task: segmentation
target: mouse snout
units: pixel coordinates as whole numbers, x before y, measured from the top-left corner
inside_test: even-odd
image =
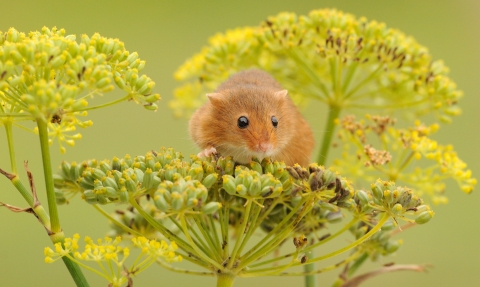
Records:
[[[271,143],[264,141],[260,142],[259,142],[257,146],[257,150],[261,152],[267,153],[268,152],[271,150],[272,150],[273,146]]]

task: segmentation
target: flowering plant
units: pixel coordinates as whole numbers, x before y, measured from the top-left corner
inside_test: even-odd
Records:
[[[236,163],[234,158],[214,155],[202,159],[193,155],[187,158],[170,147],[132,157],[128,155],[100,161],[95,159],[80,162],[63,162],[58,173],[52,174],[49,143],[54,139],[58,141],[62,153],[81,136],[70,134],[78,127],[90,127],[91,121],[80,120],[88,111],[109,106],[127,100],[140,104],[148,110],[155,110],[159,94],[152,94],[154,81],[138,72],[146,65],[136,54],[126,51],[121,41],[99,36],[82,36],[80,44],[63,30],[45,28],[27,35],[11,29],[0,38],[0,120],[6,131],[11,162],[11,172],[0,170],[22,194],[30,207],[25,209],[3,204],[12,211],[27,211],[33,213],[45,227],[55,247],[45,249],[45,262],[64,261],[78,286],[89,286],[78,266],[97,273],[108,281],[110,286],[133,285],[133,277],[154,263],[175,272],[216,277],[218,286],[232,286],[236,277],[281,276],[307,276],[306,286],[315,286],[313,275],[342,267],[341,273],[333,286],[358,286],[363,280],[380,273],[398,270],[423,270],[424,266],[404,265],[382,267],[380,271],[354,276],[362,264],[396,252],[403,241],[396,238],[399,230],[426,223],[435,216],[427,202],[446,203],[444,180],[453,178],[464,192],[471,193],[476,183],[465,163],[459,159],[451,146],[439,144],[429,137],[439,128],[439,123],[425,124],[412,119],[431,113],[444,124],[460,113],[457,103],[462,94],[447,76],[447,69],[442,62],[433,60],[427,50],[410,37],[379,23],[334,10],[313,10],[307,17],[282,12],[255,27],[240,28],[215,35],[206,46],[177,70],[174,77],[183,82],[169,105],[177,116],[188,115],[202,104],[204,93],[212,91],[232,74],[253,67],[268,71],[287,89],[298,105],[303,106],[312,100],[318,100],[329,107],[324,135],[317,161],[307,166],[287,166],[282,162],[256,158],[244,165]],[[45,176],[48,210],[38,201],[32,175],[28,172],[31,194],[17,177],[12,126],[23,126],[24,120],[34,120],[37,127],[31,130],[39,135]],[[85,251],[79,252],[78,235],[65,239],[56,208],[76,197],[83,200],[110,220],[112,225],[111,236],[95,242],[87,236]],[[126,96],[88,108],[90,98],[112,91],[116,87],[126,92]],[[331,167],[325,167],[337,126],[340,130],[334,145],[343,148],[342,158],[335,158]],[[132,238],[132,242],[141,252],[133,263],[126,263],[131,249],[119,244],[123,237]],[[339,117],[343,111],[385,113],[356,120],[354,116]],[[332,249],[327,243],[349,235],[353,238],[346,245]],[[182,269],[169,263],[183,260],[193,263],[199,270]],[[106,213],[102,205],[120,204],[114,214]],[[333,257],[340,258],[336,264],[316,266],[320,262]],[[432,165],[412,168],[412,163],[419,160],[429,161]],[[397,117],[411,127],[396,129]],[[290,268],[303,265],[302,273]],[[90,266],[87,262],[96,262],[100,269]]]

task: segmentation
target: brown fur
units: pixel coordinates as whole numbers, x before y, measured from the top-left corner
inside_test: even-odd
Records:
[[[208,102],[197,110],[190,120],[189,127],[191,138],[203,149],[213,147],[223,156],[233,156],[235,160],[241,163],[246,163],[251,156],[263,157],[258,150],[259,143],[267,143],[273,146],[271,155],[264,155],[276,160],[284,161],[287,165],[299,164],[305,166],[310,162],[310,158],[314,145],[314,138],[309,125],[302,116],[289,97],[282,94],[282,88],[268,73],[258,70],[248,70],[234,75],[218,87],[215,94],[210,94]],[[240,129],[237,125],[237,119],[242,116],[247,116],[250,125],[244,129]],[[272,115],[278,119],[278,127],[274,128],[271,121]]]

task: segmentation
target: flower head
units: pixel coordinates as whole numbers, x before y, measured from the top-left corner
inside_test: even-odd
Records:
[[[75,35],[66,35],[65,29],[49,28],[44,27],[41,31],[31,32],[27,35],[11,28],[5,33],[0,33],[2,40],[0,44],[0,119],[4,120],[11,117],[17,121],[34,119],[49,123],[50,136],[71,146],[78,136],[65,140],[62,134],[68,131],[74,130],[75,126],[86,127],[91,125],[91,121],[81,121],[78,116],[86,116],[86,110],[93,109],[114,104],[120,100],[112,101],[107,104],[89,107],[92,98],[113,91],[115,86],[128,93],[123,100],[132,100],[143,105],[146,109],[155,110],[159,95],[151,93],[155,84],[150,78],[144,75],[140,76],[139,72],[145,65],[145,61],[140,60],[137,53],[131,53],[126,50],[123,43],[117,39],[105,38],[96,33],[91,37],[83,35],[78,43]],[[66,151],[62,145],[61,150]]]
[[[478,181],[472,177],[472,172],[467,167],[466,163],[459,158],[451,145],[442,145],[430,138],[439,128],[438,124],[427,126],[416,120],[414,127],[406,129],[398,129],[393,127],[396,121],[392,118],[367,115],[367,119],[358,121],[352,116],[346,116],[338,123],[342,126],[339,135],[344,150],[342,158],[335,161],[335,167],[344,174],[348,175],[351,179],[364,184],[378,177],[387,177],[392,180],[406,183],[417,190],[419,195],[426,193],[430,195],[434,203],[446,203],[447,199],[444,194],[445,190],[445,180],[450,178],[456,181],[463,192],[470,193]],[[408,168],[412,162],[422,161],[429,165],[424,168]],[[375,150],[374,146],[380,147]]]
[[[452,116],[458,115],[460,111],[456,104],[462,93],[447,76],[448,70],[441,61],[434,60],[426,48],[417,43],[414,39],[395,29],[387,28],[385,24],[361,18],[332,9],[312,10],[308,15],[300,16],[293,13],[283,13],[270,17],[266,21],[255,27],[239,28],[216,35],[209,40],[209,44],[180,67],[175,74],[175,79],[185,82],[184,86],[176,90],[175,98],[170,105],[177,115],[188,114],[206,99],[202,96],[207,92],[211,92],[232,74],[245,69],[260,68],[270,73],[286,88],[297,103],[301,104],[310,99],[318,100],[344,108],[358,108],[381,109],[389,113],[399,108],[407,107],[410,109],[402,109],[409,117],[432,113],[445,122],[451,121]]]

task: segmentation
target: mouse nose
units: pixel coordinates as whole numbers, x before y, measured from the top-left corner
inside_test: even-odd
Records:
[[[265,142],[260,142],[257,147],[258,150],[262,152],[266,152],[270,151],[273,147],[271,143]]]

